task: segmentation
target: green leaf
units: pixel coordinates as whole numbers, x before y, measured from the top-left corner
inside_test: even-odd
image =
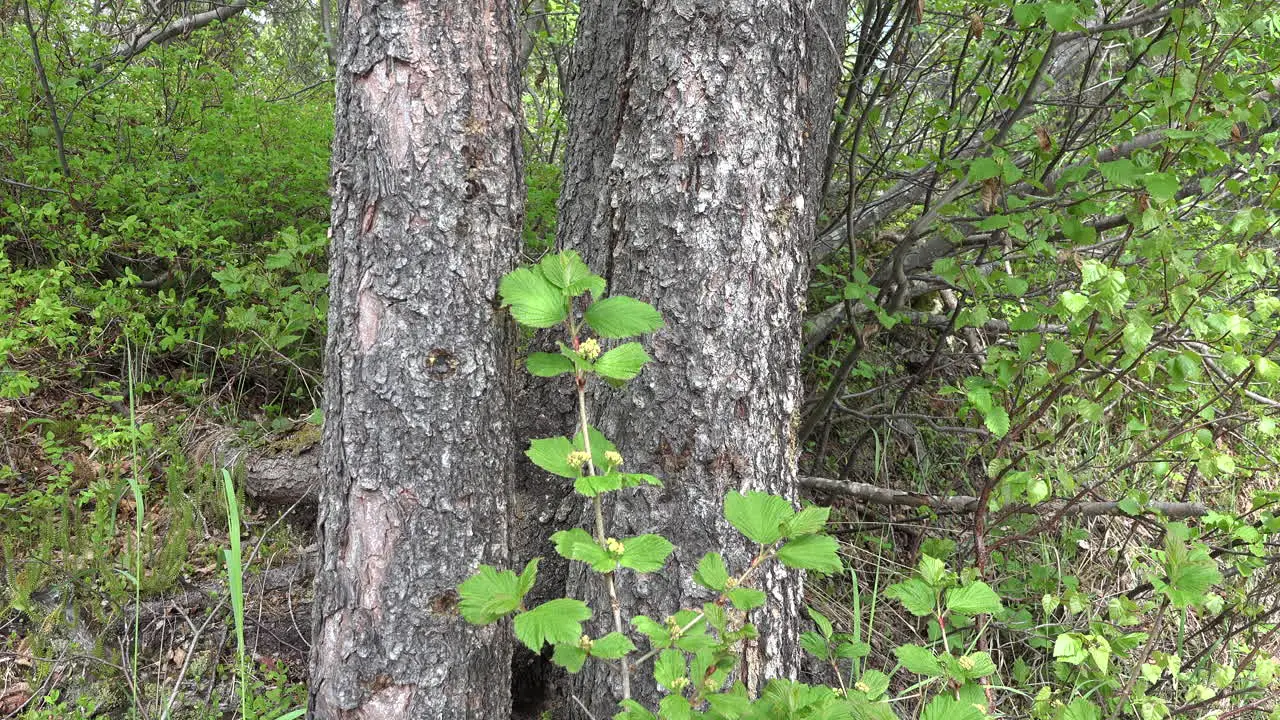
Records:
[[[1104,178],[1110,183],[1123,186],[1135,184],[1138,176],[1138,170],[1132,161],[1126,158],[1099,164],[1099,169]]]
[[[585,314],[585,321],[603,338],[624,338],[649,333],[663,325],[661,314],[649,304],[626,296],[613,296],[596,302],[588,308]]]
[[[996,613],[1004,608],[998,595],[989,585],[981,581],[974,581],[960,587],[950,589],[946,594],[946,606],[948,611],[968,615],[991,614]]]
[[[985,714],[971,703],[964,702],[946,694],[934,697],[921,713],[919,720],[981,720],[985,719]]]
[[[676,681],[686,676],[687,668],[683,653],[673,649],[663,650],[655,662],[653,670],[655,681],[668,690],[676,692],[674,686]]]
[[[913,578],[890,586],[885,591],[885,596],[890,598],[899,600],[908,611],[916,616],[921,617],[933,614],[936,609],[936,592],[932,587],[919,578]]]
[[[993,435],[998,438],[1002,438],[1009,432],[1011,420],[1007,411],[1002,407],[996,406],[984,415],[984,424]]]
[[[1072,2],[1050,2],[1043,5],[1046,23],[1054,30],[1058,32],[1064,32],[1073,27],[1075,19],[1079,12],[1078,6]]]
[[[671,643],[671,635],[665,626],[644,615],[632,617],[631,623],[636,629],[648,638],[652,647],[657,648],[668,647]]]
[[[766,594],[762,591],[753,588],[740,587],[728,590],[724,593],[737,610],[748,611],[764,605],[767,598]]]
[[[636,649],[634,643],[624,635],[615,631],[593,641],[589,655],[595,657],[609,659],[616,659],[620,658]]]
[[[555,664],[565,668],[569,673],[575,673],[580,670],[588,656],[586,652],[575,644],[565,643],[554,645],[554,651],[551,660]]]
[[[1133,312],[1129,317],[1122,333],[1122,343],[1126,351],[1131,355],[1137,355],[1145,351],[1153,336],[1154,332],[1152,328],[1141,315]]]
[[[458,586],[460,615],[468,622],[481,625],[491,623],[503,617],[518,608],[528,590],[522,581],[523,575],[519,578],[510,570],[498,571],[493,567],[481,564],[477,573]],[[531,572],[527,565],[525,573]]]
[[[520,267],[500,279],[499,292],[503,306],[510,306],[513,317],[521,324],[529,327],[540,328],[551,327],[563,321],[568,315],[566,302],[562,291],[546,280],[542,273],[526,267]]]
[[[577,478],[580,473],[580,469],[568,463],[568,456],[575,449],[565,436],[531,440],[529,449],[524,453],[535,465],[552,474],[573,479]]]
[[[598,469],[608,466],[604,455],[609,452],[617,452],[616,446],[595,427],[588,425],[588,437],[590,444],[593,464]],[[573,448],[579,450],[585,450],[586,446],[580,429],[575,435],[573,441]]]
[[[616,568],[617,561],[606,549],[602,547],[584,530],[579,527],[554,533],[550,538],[555,544],[557,553],[570,560],[587,563],[598,572],[610,572]]]
[[[604,279],[592,273],[576,251],[569,250],[558,253],[548,253],[539,264],[539,268],[548,282],[564,291],[565,295],[574,297],[589,289],[597,297],[603,294],[605,287]]]
[[[829,648],[827,640],[817,633],[813,632],[804,632],[799,637],[800,645],[804,650],[818,659],[824,661],[828,660],[829,654]]]
[[[620,706],[623,711],[613,716],[613,720],[658,720],[656,716],[647,710],[634,700],[627,699],[620,702]]]
[[[829,639],[833,636],[834,628],[829,619],[819,612],[810,607],[806,607],[808,614],[822,632],[822,637]]]
[[[795,513],[794,509],[784,498],[757,491],[751,491],[744,495],[734,491],[727,494],[724,506],[726,519],[746,537],[763,545],[771,544],[782,538],[786,524]]]
[[[693,720],[693,712],[692,703],[682,695],[674,694],[663,697],[659,702],[659,717],[663,720]]]
[[[859,682],[867,688],[865,692],[867,697],[872,700],[878,699],[886,693],[889,687],[890,680],[886,674],[878,670],[870,669],[862,673]]]
[[[620,380],[629,380],[637,376],[644,365],[651,359],[646,352],[641,344],[636,342],[629,342],[612,349],[602,355],[594,364],[594,371],[604,377]]]
[[[533,652],[538,653],[544,644],[558,645],[563,643],[576,644],[582,634],[581,623],[591,617],[592,613],[588,606],[580,600],[564,598],[559,598],[545,603],[532,610],[518,614],[514,621],[514,630],[518,639]]]
[[[609,473],[605,475],[583,475],[575,480],[574,487],[576,492],[587,497],[594,497],[602,493],[620,490],[623,486],[623,475],[618,473]]]
[[[630,538],[623,541],[624,550],[619,564],[643,573],[653,572],[662,568],[666,559],[674,549],[673,545],[663,537],[655,534],[647,534]]]
[[[529,592],[533,587],[536,581],[537,575],[537,568],[541,558],[534,558],[529,561],[519,577],[518,586],[518,591],[522,597]]]
[[[894,652],[902,666],[911,672],[930,677],[939,677],[943,675],[943,670],[936,656],[925,648],[912,644],[895,647]]]
[[[1208,553],[1204,546],[1199,544],[1192,546],[1186,541],[1187,533],[1186,525],[1181,523],[1170,523],[1167,531],[1164,567],[1164,577],[1153,577],[1151,581],[1156,590],[1166,595],[1174,607],[1181,608],[1197,605],[1203,601],[1212,587],[1222,581],[1222,576],[1215,561]]]
[[[810,506],[802,509],[786,522],[785,537],[795,537],[803,535],[819,533],[824,529],[830,514],[830,507]]]
[[[1143,177],[1143,183],[1151,197],[1159,201],[1167,201],[1172,200],[1180,189],[1181,185],[1173,174],[1163,172],[1149,173]]]
[[[947,576],[945,564],[944,562],[926,553],[922,555],[917,564],[916,571],[922,581],[930,586],[936,588],[940,587]]]
[[[981,157],[974,160],[970,166],[968,171],[967,178],[970,182],[981,182],[999,176],[1001,173],[999,165],[993,158],[987,157]]]
[[[704,587],[717,591],[724,590],[727,584],[729,576],[722,557],[719,553],[711,552],[703,556],[693,577],[694,582]]]
[[[833,574],[841,571],[843,567],[838,554],[839,546],[835,539],[827,535],[811,534],[799,536],[788,542],[778,550],[777,558],[787,567],[810,570],[825,574]]]
[[[965,679],[971,680],[978,679],[994,674],[997,668],[989,653],[985,652],[979,652],[963,656],[958,663],[963,670]]]
[[[530,354],[526,362],[527,369],[530,374],[540,377],[553,377],[574,372],[574,366],[571,360],[560,354],[552,353],[536,352]]]
[[[1064,710],[1060,720],[1102,720],[1101,711],[1096,705],[1084,698],[1075,698]]]

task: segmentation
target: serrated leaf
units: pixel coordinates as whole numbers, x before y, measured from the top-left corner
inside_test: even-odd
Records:
[[[1135,313],[1130,315],[1122,333],[1122,343],[1126,351],[1131,355],[1137,355],[1146,349],[1154,334],[1153,329],[1142,316]]]
[[[605,286],[604,279],[592,273],[576,251],[569,250],[558,253],[548,253],[539,264],[539,268],[546,280],[572,297],[591,289],[594,295],[602,294]]]
[[[576,479],[580,473],[579,469],[568,462],[568,456],[574,449],[569,440],[563,436],[531,440],[529,449],[524,453],[535,465],[552,474],[567,478]]]
[[[1173,174],[1164,172],[1147,173],[1143,178],[1143,184],[1152,198],[1161,201],[1172,200],[1180,189],[1181,185]]]
[[[580,670],[588,656],[586,652],[576,645],[568,643],[554,645],[554,651],[551,659],[553,663],[565,668],[570,673],[575,673]]]
[[[485,624],[492,623],[518,608],[528,590],[524,588],[520,579],[510,570],[499,571],[489,565],[481,565],[475,574],[458,586],[459,598],[459,612],[466,621],[475,624]],[[525,572],[530,572],[527,565]]]
[[[1064,710],[1060,720],[1102,720],[1101,712],[1099,708],[1091,702],[1083,698],[1075,698]]]
[[[981,581],[974,581],[960,587],[948,590],[945,597],[947,610],[965,615],[995,614],[1004,608],[998,595],[989,585]]]
[[[634,342],[629,342],[612,349],[603,354],[594,364],[594,371],[601,376],[617,380],[629,380],[637,376],[645,364],[651,359],[640,343]]]
[[[655,621],[647,616],[641,615],[632,618],[631,625],[648,638],[652,647],[657,648],[668,647],[671,643],[670,633],[664,625]]]
[[[514,630],[518,639],[533,652],[538,653],[544,644],[558,645],[563,643],[576,644],[582,634],[582,622],[590,618],[592,614],[588,606],[580,600],[565,598],[559,598],[543,604],[529,611],[516,615],[514,622]]]
[[[615,631],[593,641],[590,652],[590,656],[607,659],[618,659],[635,650],[635,645],[631,640],[621,633]]]
[[[530,354],[526,361],[526,368],[531,375],[542,377],[554,377],[564,374],[574,372],[574,365],[572,361],[560,354],[554,353],[535,352]]]
[[[620,490],[623,486],[623,476],[618,473],[607,473],[609,474],[592,476],[584,475],[575,480],[574,487],[576,492],[587,497],[594,497],[602,493]]]
[[[806,607],[806,610],[810,617],[820,629],[823,637],[828,639],[832,637],[834,630],[833,626],[829,619],[811,607]]]
[[[739,587],[725,591],[725,594],[736,609],[743,611],[748,611],[763,606],[766,600],[766,594],[762,591],[752,588]]]
[[[567,559],[586,563],[598,572],[608,572],[615,569],[617,562],[606,549],[602,547],[584,530],[579,527],[554,533],[551,537],[558,554]]]
[[[529,327],[540,328],[551,327],[563,321],[567,316],[567,305],[562,291],[547,281],[540,271],[525,267],[520,267],[500,279],[499,292],[503,306],[510,306],[513,317],[521,324]]]
[[[693,577],[694,582],[704,587],[714,590],[723,590],[728,582],[729,576],[722,557],[719,553],[711,552],[703,556]]]
[[[778,550],[777,558],[787,567],[810,570],[826,574],[833,574],[841,571],[843,567],[838,555],[838,544],[835,539],[827,535],[811,534],[801,536],[789,541]]]
[[[911,672],[929,677],[939,677],[943,675],[943,670],[936,656],[930,651],[917,645],[909,644],[895,648],[894,652],[902,666]]]
[[[964,670],[964,674],[965,678],[970,680],[979,679],[994,674],[997,670],[996,666],[989,653],[985,652],[977,652],[962,657],[959,664]]]
[[[829,517],[830,507],[810,506],[802,509],[786,522],[785,537],[795,537],[803,535],[819,533],[824,529]]]
[[[801,646],[804,650],[818,659],[824,661],[828,660],[829,649],[827,641],[820,634],[810,631],[801,633],[799,640]]]
[[[674,549],[673,545],[663,537],[655,534],[647,534],[623,540],[624,550],[620,561],[621,565],[643,573],[653,572],[660,569]]]
[[[588,425],[588,435],[593,463],[596,468],[602,468],[606,466],[605,454],[609,452],[616,452],[617,448],[603,433],[593,426]],[[573,448],[579,450],[586,449],[581,429],[573,437]]]
[[[1000,168],[997,162],[993,158],[987,157],[981,157],[974,160],[970,166],[967,175],[967,179],[971,182],[981,182],[996,177],[1000,175]]]
[[[995,406],[984,416],[984,424],[993,435],[998,438],[1002,438],[1009,432],[1011,420],[1008,413],[1003,407]]]
[[[771,544],[782,538],[786,523],[796,512],[784,498],[757,491],[751,491],[744,495],[734,491],[727,494],[724,506],[725,516],[728,521],[745,536],[755,542],[765,545]]]
[[[889,679],[887,675],[879,670],[869,669],[862,673],[859,682],[868,689],[864,691],[868,699],[875,700],[881,697],[887,692],[889,685]]]
[[[541,559],[535,557],[529,561],[519,577],[518,582],[518,591],[522,596],[528,593],[533,587],[536,582],[538,565]]]
[[[1125,158],[1118,160],[1100,163],[1099,170],[1105,179],[1112,184],[1124,186],[1135,184],[1138,176],[1138,171],[1132,160]]]
[[[654,664],[654,680],[668,690],[675,691],[674,685],[676,681],[686,676],[687,668],[683,653],[672,648],[661,652]]]
[[[623,710],[613,716],[613,720],[658,720],[656,716],[647,710],[634,700],[626,699],[618,704]]]
[[[607,338],[622,338],[640,335],[651,332],[661,327],[663,323],[661,314],[649,304],[626,296],[614,296],[597,301],[588,308],[584,318],[599,336]]]
[[[919,716],[919,720],[981,720],[985,719],[985,714],[971,703],[965,702],[948,695],[938,695],[932,699]]]
[[[920,617],[931,615],[936,611],[936,592],[932,587],[919,578],[912,578],[890,586],[885,591],[885,596],[890,598],[899,600],[908,611],[914,615]]]

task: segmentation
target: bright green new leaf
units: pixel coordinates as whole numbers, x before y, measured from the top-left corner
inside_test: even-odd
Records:
[[[986,157],[981,157],[974,160],[970,166],[968,171],[967,178],[970,182],[981,182],[999,176],[1001,173],[999,165],[994,158]]]
[[[1002,438],[1009,432],[1011,420],[1009,415],[1005,408],[998,406],[994,406],[984,416],[984,424],[993,435],[998,438]]]
[[[623,475],[618,473],[608,473],[604,475],[583,475],[575,480],[574,487],[576,492],[586,497],[594,497],[602,493],[620,490],[623,486]]]
[[[604,377],[620,380],[629,380],[637,376],[644,365],[651,359],[640,343],[634,342],[629,342],[612,349],[603,354],[594,364],[594,371]]]
[[[463,618],[473,624],[487,624],[495,621],[518,608],[527,592],[521,580],[510,570],[499,571],[489,565],[481,565],[477,573],[458,586],[459,601],[459,611]],[[527,565],[525,572],[530,572]]]
[[[570,250],[565,252],[547,254],[539,264],[539,268],[548,282],[564,291],[567,296],[574,297],[590,289],[595,297],[602,295],[605,289],[605,282],[603,278],[590,272],[577,252]]]
[[[728,582],[729,576],[722,557],[719,553],[711,552],[703,556],[693,577],[694,582],[704,587],[715,590],[723,590]]]
[[[673,649],[663,650],[655,662],[653,670],[655,681],[668,690],[676,691],[674,686],[676,681],[686,676],[687,668],[683,653]]]
[[[822,632],[822,636],[827,639],[831,638],[834,632],[834,627],[828,618],[824,615],[811,607],[806,607],[808,614]]]
[[[679,694],[674,694],[663,697],[659,702],[659,717],[663,720],[693,720],[693,708],[690,700]]]
[[[751,491],[744,495],[734,491],[727,494],[724,509],[726,519],[746,537],[758,543],[765,545],[773,543],[782,538],[786,522],[796,513],[790,503],[781,497],[757,491]]]
[[[608,572],[616,569],[617,561],[606,549],[602,547],[584,530],[580,528],[574,528],[554,533],[550,538],[555,544],[557,553],[568,559],[586,563],[598,572]]]
[[[613,296],[596,302],[588,308],[585,314],[586,321],[602,338],[624,338],[652,332],[662,326],[662,315],[649,304],[626,296]]]
[[[554,645],[554,651],[551,659],[553,663],[565,668],[569,673],[575,673],[580,670],[588,656],[586,652],[575,644],[565,643]]]
[[[944,562],[926,553],[921,556],[917,564],[916,571],[920,578],[927,584],[936,588],[941,586],[947,575],[946,567]]]
[[[612,720],[658,720],[656,716],[647,710],[634,700],[628,699],[621,701],[620,705],[622,712],[614,715]]]
[[[648,638],[652,647],[657,648],[668,647],[671,643],[671,636],[666,626],[653,620],[647,616],[641,615],[632,618],[631,623],[637,630]]]
[[[859,682],[868,689],[865,692],[868,699],[875,700],[884,695],[888,691],[890,681],[887,675],[879,670],[869,669],[862,673]]]
[[[986,715],[973,704],[962,701],[948,695],[943,694],[934,697],[921,713],[919,720],[983,720]]]
[[[617,659],[635,650],[635,646],[629,638],[615,631],[593,641],[590,652],[590,656],[607,659]]]
[[[499,283],[499,292],[503,306],[510,306],[513,317],[522,325],[537,328],[549,328],[561,322],[568,316],[566,300],[561,290],[547,281],[540,271],[525,267],[521,267],[504,276]]]
[[[624,551],[619,561],[621,565],[643,573],[654,572],[662,567],[666,559],[674,549],[673,545],[660,535],[652,534],[647,534],[630,538],[623,541]]]
[[[580,469],[568,463],[568,456],[575,449],[566,437],[554,437],[532,440],[529,448],[525,454],[534,464],[552,474],[572,479],[577,478],[580,473]]]
[[[948,590],[946,594],[946,606],[948,611],[966,615],[972,615],[996,613],[1004,608],[998,595],[989,585],[981,581],[974,581],[960,587]]]
[[[1163,172],[1149,173],[1143,177],[1143,184],[1152,198],[1158,201],[1168,201],[1173,199],[1181,187],[1176,177],[1170,173]]]
[[[989,653],[985,652],[977,652],[969,655],[962,656],[958,663],[962,670],[966,679],[970,680],[979,679],[994,674],[997,668]]]
[[[912,578],[890,586],[885,591],[885,596],[900,601],[906,609],[914,615],[921,617],[933,614],[936,609],[936,590],[919,578]]]
[[[728,590],[724,593],[737,610],[748,611],[763,606],[767,598],[766,594],[762,591],[753,588],[740,587]]]
[[[1136,184],[1139,171],[1131,160],[1125,158],[1099,164],[1099,169],[1104,178],[1112,184],[1124,186]]]
[[[1060,720],[1102,720],[1101,711],[1096,705],[1084,698],[1076,698],[1064,709]]]
[[[534,558],[529,561],[519,577],[518,586],[518,591],[522,597],[530,591],[536,582],[538,565],[541,558]]]
[[[538,352],[530,354],[526,361],[526,366],[529,373],[539,377],[554,377],[574,371],[573,361],[561,354]]]
[[[903,667],[914,673],[930,677],[938,677],[943,675],[943,670],[935,654],[925,648],[912,644],[895,647],[894,652]]]
[[[843,567],[838,555],[838,544],[835,539],[827,535],[810,534],[801,536],[789,541],[778,550],[778,558],[786,567],[811,570],[826,574],[839,573]]]
[[[829,517],[830,507],[810,506],[802,509],[787,521],[784,533],[786,537],[794,537],[821,532],[824,528]]]
[[[1280,365],[1266,357],[1259,356],[1254,359],[1254,366],[1257,377],[1265,381],[1272,381],[1280,377]]]
[[[1131,355],[1138,355],[1146,349],[1154,334],[1153,329],[1142,316],[1133,312],[1129,317],[1122,334],[1122,343],[1126,351]]]
[[[592,613],[589,607],[580,600],[564,598],[559,598],[545,603],[529,611],[516,615],[514,622],[514,630],[518,639],[533,652],[538,653],[544,644],[558,645],[563,643],[576,644],[582,634],[582,622],[590,618]]]

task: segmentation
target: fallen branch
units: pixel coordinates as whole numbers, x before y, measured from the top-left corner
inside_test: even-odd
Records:
[[[978,497],[960,495],[952,496],[915,493],[854,482],[843,482],[819,477],[803,476],[798,480],[803,488],[851,498],[870,504],[897,506],[924,507],[958,513],[968,513],[977,510]],[[1061,510],[1066,505],[1063,515],[1088,517],[1105,516],[1128,516],[1117,501],[1080,502],[1068,506],[1066,500],[1050,500],[1034,506],[1024,505],[1005,509],[1025,513],[1036,513]],[[1141,507],[1138,514],[1161,514],[1172,519],[1182,519],[1207,515],[1210,509],[1197,503],[1179,502],[1151,502]]]

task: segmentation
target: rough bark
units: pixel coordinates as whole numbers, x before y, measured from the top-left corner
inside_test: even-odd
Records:
[[[668,568],[656,575],[620,574],[620,594],[627,616],[642,613],[661,619],[708,596],[689,581],[696,563],[706,551],[721,551],[732,568],[741,572],[754,550],[722,519],[722,501],[728,490],[764,490],[795,497],[796,479],[794,422],[800,398],[800,328],[816,195],[843,39],[843,4],[774,0],[732,0],[720,3],[656,0],[641,8],[629,2],[584,1],[568,88],[569,136],[560,223],[562,244],[579,249],[610,283],[610,292],[646,299],[663,311],[668,325],[648,343],[655,362],[619,393],[598,386],[593,422],[618,444],[629,469],[663,475],[664,490],[627,492],[608,508],[610,535],[661,532],[679,548]],[[775,569],[756,577],[770,598],[766,608],[753,614],[762,639],[744,650],[744,681],[755,690],[769,678],[794,676],[799,661],[794,636],[801,611],[802,577]],[[596,717],[609,717],[616,708],[619,680],[601,665],[589,665],[575,680],[575,693]],[[597,577],[573,572],[569,594],[590,598],[600,617],[608,614]],[[657,693],[648,667],[638,669],[633,694],[651,706]]]
[[[313,629],[311,712],[315,718],[502,718],[509,713],[510,628],[469,626],[458,616],[456,586],[481,564],[508,565],[507,496],[514,454],[508,406],[511,369],[509,321],[495,309],[495,288],[517,253],[523,208],[515,9],[509,0],[420,0],[401,3],[351,0],[342,4],[333,167],[330,325],[326,353],[326,419],[323,437],[325,483],[318,512],[319,561]]]

